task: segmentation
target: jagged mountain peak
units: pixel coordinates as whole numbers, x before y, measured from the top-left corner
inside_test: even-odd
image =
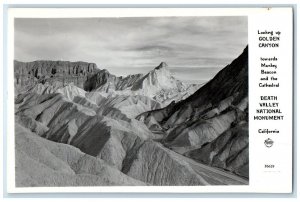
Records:
[[[169,77],[170,75],[171,77],[171,73],[168,67],[167,63],[163,62],[160,63],[160,64],[151,71],[150,70],[149,74],[153,73],[164,74],[164,75]]]
[[[144,95],[146,95],[152,97],[156,96],[160,97],[167,92],[171,94],[175,92],[181,92],[186,87],[183,83],[172,76],[172,74],[168,68],[167,69],[168,65],[164,62],[161,62],[161,63],[142,78],[135,83],[131,89],[133,91],[137,92],[137,91]],[[164,96],[162,97],[166,98],[169,96]]]
[[[159,65],[150,71],[144,77],[144,79],[152,80],[153,81],[149,83],[156,84],[157,83],[166,82],[168,80],[174,80],[174,79],[171,72],[168,68],[168,66],[165,62],[161,62]]]
[[[156,70],[164,68],[167,68],[168,67],[167,63],[163,62],[162,62],[159,64],[160,65],[155,68]]]

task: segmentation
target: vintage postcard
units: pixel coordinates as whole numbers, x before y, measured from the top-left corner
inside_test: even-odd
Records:
[[[290,193],[292,189],[292,136],[293,43],[292,8],[214,8],[176,8],[47,9],[13,8],[9,10],[8,70],[9,90],[8,114],[11,121],[8,130],[8,191],[12,193],[29,192],[178,192],[192,193],[233,192]]]

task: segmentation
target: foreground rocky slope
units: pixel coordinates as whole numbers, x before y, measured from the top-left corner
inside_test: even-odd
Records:
[[[128,186],[159,185],[194,185],[227,184],[247,184],[247,181],[226,173],[206,167],[195,162],[188,162],[180,156],[173,152],[166,149],[157,150],[154,143],[150,141],[146,143],[139,153],[137,160],[132,161],[132,166],[125,167],[121,172],[101,159],[90,156],[71,146],[50,141],[40,137],[16,123],[15,131],[16,135],[15,141],[16,147],[16,187],[41,186],[116,186],[124,185]],[[144,161],[143,159],[148,147],[150,147],[152,153],[150,158],[158,158]],[[159,160],[163,152],[162,158],[165,161]],[[143,183],[142,181],[150,183]]]
[[[159,143],[152,140],[161,137],[151,132],[143,123],[128,117],[116,108],[103,108],[85,97],[75,96],[72,101],[66,96],[60,93],[44,94],[31,93],[19,95],[16,100],[16,122],[20,124],[19,128],[25,127],[31,131],[31,136],[39,136],[52,141],[65,144],[60,144],[61,155],[65,155],[64,145],[68,148],[72,148],[68,144],[78,148],[87,155],[103,160],[104,164],[114,168],[111,172],[115,172],[114,169],[135,179],[150,185],[198,185],[221,184],[231,183],[238,184],[243,184],[246,182],[233,180],[229,177],[223,176],[224,180],[215,178],[214,175],[210,175],[210,170],[203,171],[199,174],[184,158],[164,147]],[[37,180],[34,184],[43,186],[47,184],[50,186],[65,185],[63,182],[52,181],[51,175],[56,175],[55,171],[45,177],[49,179],[44,182],[39,183],[40,174],[47,171],[42,169],[38,175],[33,177],[31,172],[24,174],[21,170],[17,170],[20,176],[26,175],[30,178]],[[28,155],[38,149],[34,149],[31,144],[25,141],[21,147],[32,148],[33,151],[27,149],[24,155]],[[16,159],[22,166],[26,166],[26,157]],[[82,166],[89,170],[93,168],[94,163],[85,165],[85,160]],[[71,180],[67,183],[76,186],[81,184],[76,181]],[[38,156],[38,152],[36,158],[41,158],[48,162],[47,156]],[[22,186],[26,186],[27,181],[22,180],[18,181]],[[101,180],[96,182],[92,181],[95,185],[101,183]],[[69,180],[69,177],[64,176],[64,179]],[[124,182],[116,183],[121,186]]]
[[[102,160],[83,153],[80,150],[68,145],[55,143],[39,137],[17,123],[15,129],[16,136],[15,140],[16,150],[16,187],[41,186],[79,186],[128,185],[145,185],[147,184],[127,176],[115,168],[110,166]]]
[[[198,149],[196,153],[192,153],[189,156],[197,160],[201,160],[206,163],[238,173],[245,177],[248,177],[247,171],[239,172],[241,164],[245,169],[248,165],[248,152],[245,148],[244,143],[248,146],[248,127],[243,127],[243,133],[239,133],[234,139],[238,139],[243,135],[243,146],[237,147],[239,148],[228,156],[224,157],[220,154],[222,156],[221,163],[216,163],[217,155],[212,162],[202,159],[202,153],[209,153],[211,158],[218,154],[209,146],[211,142],[215,141],[219,142],[217,138],[221,135],[229,131],[236,126],[238,132],[244,123],[248,121],[248,48],[246,48],[241,55],[230,64],[223,69],[211,80],[192,95],[186,99],[175,104],[172,104],[164,108],[144,113],[138,116],[137,119],[142,121],[153,131],[161,131],[164,136],[161,141],[168,147],[182,154],[194,149]],[[230,164],[228,159],[234,156],[240,159],[240,164],[236,165]],[[223,147],[231,146],[231,141],[227,141]],[[243,154],[239,157],[240,152]],[[202,148],[206,145],[206,149]],[[220,146],[218,143],[216,147]]]
[[[185,155],[191,158],[201,162],[208,165],[225,169],[235,173],[242,176],[249,177],[249,172],[248,174],[249,166],[248,157],[249,153],[248,142],[248,123],[241,123],[233,128],[226,131],[219,136],[211,142],[204,145],[200,148],[189,151]]]

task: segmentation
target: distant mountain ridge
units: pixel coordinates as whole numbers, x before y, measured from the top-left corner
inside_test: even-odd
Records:
[[[82,62],[56,61],[41,60],[37,61],[29,62],[22,62],[15,60],[14,62],[14,66],[15,82],[16,88],[22,88],[34,85],[38,83],[58,83],[62,86],[72,83],[81,88],[83,88],[84,84],[89,77],[100,71],[95,63]]]
[[[125,77],[119,76],[121,77],[118,77],[110,73],[109,72],[108,70],[104,69],[98,72],[91,77],[91,78],[87,80],[85,84],[84,89],[88,91],[101,91],[105,92],[116,91],[120,91],[125,90],[132,86],[136,81],[143,77],[143,74],[137,74],[129,75]]]
[[[97,91],[106,93],[110,93],[130,95],[141,95],[149,97],[162,104],[162,106],[165,106],[173,101],[177,102],[187,97],[197,90],[200,85],[192,84],[186,84],[172,76],[167,64],[165,62],[161,62],[158,66],[145,75],[139,74],[130,75],[125,77],[117,77],[111,74],[106,70],[102,70],[97,73],[86,82],[85,89],[89,91]]]
[[[62,87],[72,83],[76,86],[89,92],[91,91],[95,91],[108,94],[131,95],[139,95],[146,96],[160,103],[164,106],[173,101],[178,101],[192,94],[200,85],[185,84],[172,76],[171,72],[167,69],[167,64],[163,62],[145,75],[141,74],[137,74],[129,75],[125,77],[121,76],[115,76],[105,69],[99,70],[96,64],[92,63],[82,62],[54,61],[48,61],[20,62],[15,60],[14,63],[15,80],[16,90],[26,90],[39,83],[49,83],[57,87]]]

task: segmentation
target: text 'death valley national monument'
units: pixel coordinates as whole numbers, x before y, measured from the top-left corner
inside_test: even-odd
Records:
[[[135,17],[105,18],[16,18],[14,23],[15,29],[14,42],[15,144],[15,178],[17,187],[115,186],[200,186],[223,185],[249,185],[249,175],[248,76],[247,16],[219,16],[197,17]]]

